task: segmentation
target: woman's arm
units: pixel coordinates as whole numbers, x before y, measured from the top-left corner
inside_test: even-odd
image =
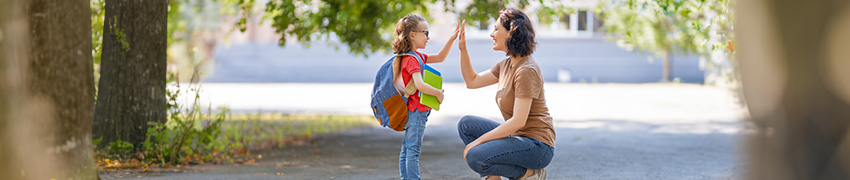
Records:
[[[427,84],[423,81],[422,75],[418,72],[411,74],[413,75],[412,80],[414,81],[415,85],[416,88],[423,93],[431,95],[436,96],[436,97],[440,103],[442,103],[444,90],[440,89],[437,89]]]
[[[475,89],[487,86],[494,84],[498,82],[498,78],[489,70],[476,74],[474,69],[471,64],[468,53],[466,48],[465,31],[465,27],[461,25],[460,29],[460,33],[458,42],[458,46],[460,51],[460,60],[461,66],[462,76],[468,89]],[[465,20],[464,20],[462,24],[465,24]]]
[[[429,57],[429,62],[428,60],[427,64],[444,62],[447,57],[452,45],[457,37],[459,32],[460,22],[460,20],[458,20],[458,25],[455,30],[454,32],[447,41],[443,48],[437,53],[439,54],[434,54],[428,55]]]
[[[481,144],[489,141],[506,137],[510,135],[525,126],[528,116],[532,102],[532,98],[528,97],[519,98],[515,98],[513,113],[513,117],[509,119],[503,124],[500,125],[496,128],[484,134],[477,139],[467,145],[464,151],[463,156],[466,161],[466,155],[468,151],[477,146]]]

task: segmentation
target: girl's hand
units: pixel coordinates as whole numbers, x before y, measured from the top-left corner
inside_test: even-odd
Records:
[[[441,105],[444,97],[444,89],[440,89],[439,92],[440,90],[440,94],[437,96],[436,97]]]
[[[461,21],[462,20],[458,20],[458,23],[456,28],[454,32],[450,37],[449,41],[452,41],[456,39],[457,38],[460,31],[461,23],[460,25]]]
[[[465,20],[464,20],[458,25],[460,29],[459,32],[459,36],[458,47],[460,51],[466,51],[465,31]]]

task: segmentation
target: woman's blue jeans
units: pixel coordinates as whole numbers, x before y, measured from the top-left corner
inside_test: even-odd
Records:
[[[409,118],[405,127],[404,139],[403,141],[399,158],[399,165],[401,178],[405,180],[409,179],[414,180],[420,179],[419,162],[425,127],[430,110],[421,112],[415,110],[413,111],[408,111]]]
[[[500,176],[507,177],[511,179],[517,179],[525,175],[527,169],[540,169],[544,168],[551,162],[554,152],[554,147],[548,145],[534,138],[518,136],[511,136],[486,142],[475,147],[468,152],[466,158],[468,166],[474,171],[478,173],[482,176]],[[458,126],[458,131],[461,139],[465,144],[469,144],[484,134],[501,125],[494,121],[480,117],[467,115],[460,119]]]

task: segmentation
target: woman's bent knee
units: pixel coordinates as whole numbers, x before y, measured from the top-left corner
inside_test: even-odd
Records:
[[[464,116],[460,119],[458,123],[458,127],[461,128],[462,126],[463,125],[468,123],[472,121],[477,117],[475,116],[470,115],[466,115]]]

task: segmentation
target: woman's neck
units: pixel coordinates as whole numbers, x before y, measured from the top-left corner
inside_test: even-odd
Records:
[[[525,61],[525,59],[529,56],[510,56],[511,62],[512,65],[516,65],[517,64]]]

